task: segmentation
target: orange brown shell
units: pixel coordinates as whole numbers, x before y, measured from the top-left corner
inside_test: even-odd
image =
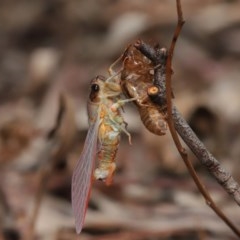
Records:
[[[159,106],[153,103],[148,96],[148,88],[152,87],[153,75],[153,66],[150,60],[140,53],[134,46],[130,45],[125,51],[123,58],[123,69],[121,75],[121,84],[123,92],[130,98],[138,98],[134,102],[137,107],[142,121],[146,128],[151,132],[157,135],[164,135],[167,130],[167,124],[166,122]]]

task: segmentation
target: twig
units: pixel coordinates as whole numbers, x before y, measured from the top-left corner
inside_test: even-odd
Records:
[[[181,6],[181,4],[180,0],[176,0],[177,7],[178,21],[171,44],[170,48],[169,49],[168,55],[166,63],[166,92],[167,112],[167,120],[170,131],[177,148],[183,159],[185,159],[188,163],[188,159],[187,154],[185,150],[182,146],[179,139],[176,131],[174,125],[172,114],[172,101],[171,86],[172,64],[172,60],[176,42],[181,30],[184,23]],[[160,81],[160,78],[156,79],[155,80],[156,82]]]
[[[172,59],[174,51],[174,49],[177,39],[178,36],[184,23],[182,15],[180,0],[176,0],[177,2],[178,22],[173,38],[169,51],[169,52],[166,64],[166,90],[167,112],[167,120],[170,131],[176,146],[181,156],[191,175],[199,190],[202,194],[206,201],[206,202],[215,212],[233,231],[239,237],[240,237],[240,233],[239,231],[235,226],[225,215],[222,211],[218,208],[199,178],[192,164],[189,160],[186,151],[182,146],[174,126],[172,111],[171,87],[171,69]]]
[[[239,184],[235,181],[229,172],[222,167],[220,163],[207,149],[204,145],[199,139],[179,112],[176,107],[173,106],[172,111],[172,115],[174,124],[177,132],[183,140],[195,155],[200,162],[207,168],[210,173],[224,189],[234,200],[240,207],[240,188]],[[165,77],[163,65],[159,67],[161,68],[156,69],[155,75],[155,79],[162,79],[159,83],[160,89],[159,94],[154,98],[154,102],[161,103],[161,108],[163,107],[162,104],[167,100],[161,100],[163,96],[166,91],[165,82]],[[155,51],[153,55],[148,49],[153,50],[153,47],[147,44],[142,41],[138,41],[135,45],[137,49],[139,49],[145,56],[149,56],[149,60],[155,60],[152,62],[158,62],[158,58]],[[144,53],[148,52],[148,54]]]
[[[146,54],[146,56],[152,55],[152,59],[154,63],[162,65],[162,69],[155,69],[155,73],[154,80],[155,88],[157,87],[158,91],[148,91],[154,95],[150,95],[150,99],[151,98],[163,108],[162,104],[165,104],[167,109],[167,122],[172,136],[175,144],[177,148],[195,183],[205,199],[207,204],[212,208],[215,212],[232,230],[240,238],[240,232],[235,226],[224,214],[216,205],[202,183],[198,177],[196,172],[188,158],[186,151],[182,146],[177,134],[176,130],[179,130],[176,126],[176,120],[180,118],[174,118],[172,113],[178,113],[175,107],[173,112],[172,103],[171,78],[171,67],[173,54],[176,42],[179,34],[181,30],[184,23],[182,15],[182,12],[180,0],[176,0],[177,5],[178,19],[178,23],[171,44],[166,62],[166,68],[164,72],[164,65],[161,61],[160,63],[161,57],[164,53],[161,49],[154,54],[152,49],[146,45],[142,48]],[[217,160],[218,165],[211,163],[210,167],[211,166],[217,166],[217,168],[209,168],[212,170],[215,177],[216,169],[219,169],[220,164]],[[138,41],[137,47],[140,51],[140,46]],[[198,147],[200,142],[198,138],[196,138],[198,141]],[[190,127],[188,127],[188,134],[190,131]],[[202,143],[200,147],[205,147]],[[223,179],[221,175],[220,177],[221,181]],[[201,156],[194,154],[198,157],[202,157]],[[147,49],[151,51],[147,52]],[[179,113],[177,116],[181,116]],[[180,131],[183,128],[179,128]],[[191,141],[188,142],[191,143]],[[216,176],[219,177],[219,175]]]

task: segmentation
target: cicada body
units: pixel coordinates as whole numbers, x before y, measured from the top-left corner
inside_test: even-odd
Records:
[[[153,77],[153,66],[150,60],[143,55],[134,47],[131,44],[126,50],[123,56],[123,69],[121,75],[121,83],[123,91],[128,97],[138,99],[134,101],[134,102],[137,107],[142,121],[146,128],[151,132],[157,135],[162,135],[166,134],[167,128],[167,124],[162,113],[162,109],[160,109],[158,105],[154,104],[149,98],[147,93],[149,88],[152,87]]]
[[[112,76],[107,79],[98,75],[91,83],[91,88],[88,105],[89,128],[82,153],[73,172],[72,183],[72,205],[75,218],[76,229],[77,233],[81,232],[84,221],[90,193],[92,181],[92,179],[105,181],[106,185],[111,184],[114,172],[116,167],[115,160],[120,140],[120,134],[122,130],[128,135],[130,140],[130,135],[125,128],[125,123],[120,111],[123,104],[130,100],[121,100],[121,87],[119,83],[119,77]],[[94,170],[96,157],[98,161],[98,167]]]
[[[120,134],[122,126],[124,121],[119,108],[114,108],[114,103],[120,100],[119,98],[121,91],[120,85],[116,83],[106,83],[103,77],[98,77],[92,81],[92,90],[90,96],[89,108],[96,108],[94,107],[96,100],[98,105],[98,109],[92,112],[98,111],[99,118],[98,137],[98,158],[99,162],[98,166],[95,170],[93,175],[96,180],[100,180],[105,181],[107,185],[111,184],[114,171],[116,167],[115,163],[115,159],[119,144],[120,140]],[[90,116],[94,114],[89,114]]]

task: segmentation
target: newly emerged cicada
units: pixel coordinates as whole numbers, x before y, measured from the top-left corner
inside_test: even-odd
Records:
[[[126,102],[133,101],[130,99],[121,99],[121,87],[119,81],[119,74],[116,74],[110,69],[111,76],[106,79],[100,75],[91,81],[91,89],[88,104],[89,130],[85,141],[84,148],[73,172],[72,181],[72,205],[75,218],[76,229],[77,233],[81,232],[84,221],[90,193],[92,181],[93,179],[105,181],[106,185],[111,184],[114,172],[116,168],[115,158],[120,140],[120,135],[121,131],[125,132],[128,136],[130,144],[131,142],[131,137],[126,128],[126,124],[121,113],[121,108]],[[94,170],[96,158],[98,161],[98,167]]]
[[[162,135],[166,134],[167,128],[167,124],[162,113],[162,109],[159,108],[159,106],[151,101],[148,95],[148,91],[153,85],[153,73],[154,67],[150,60],[141,53],[131,44],[125,51],[122,57],[123,64],[123,68],[121,72],[121,84],[123,91],[128,97],[138,99],[134,101],[134,102],[137,107],[142,121],[146,128],[151,132],[157,135]]]

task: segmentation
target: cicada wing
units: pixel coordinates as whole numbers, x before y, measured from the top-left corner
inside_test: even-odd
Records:
[[[94,122],[96,123],[90,125],[85,142],[83,150],[80,157],[73,172],[72,181],[72,203],[73,213],[75,218],[75,222],[76,230],[78,234],[81,232],[83,225],[87,208],[91,188],[92,178],[92,173],[96,156],[97,150],[97,137],[98,133],[99,121]]]

